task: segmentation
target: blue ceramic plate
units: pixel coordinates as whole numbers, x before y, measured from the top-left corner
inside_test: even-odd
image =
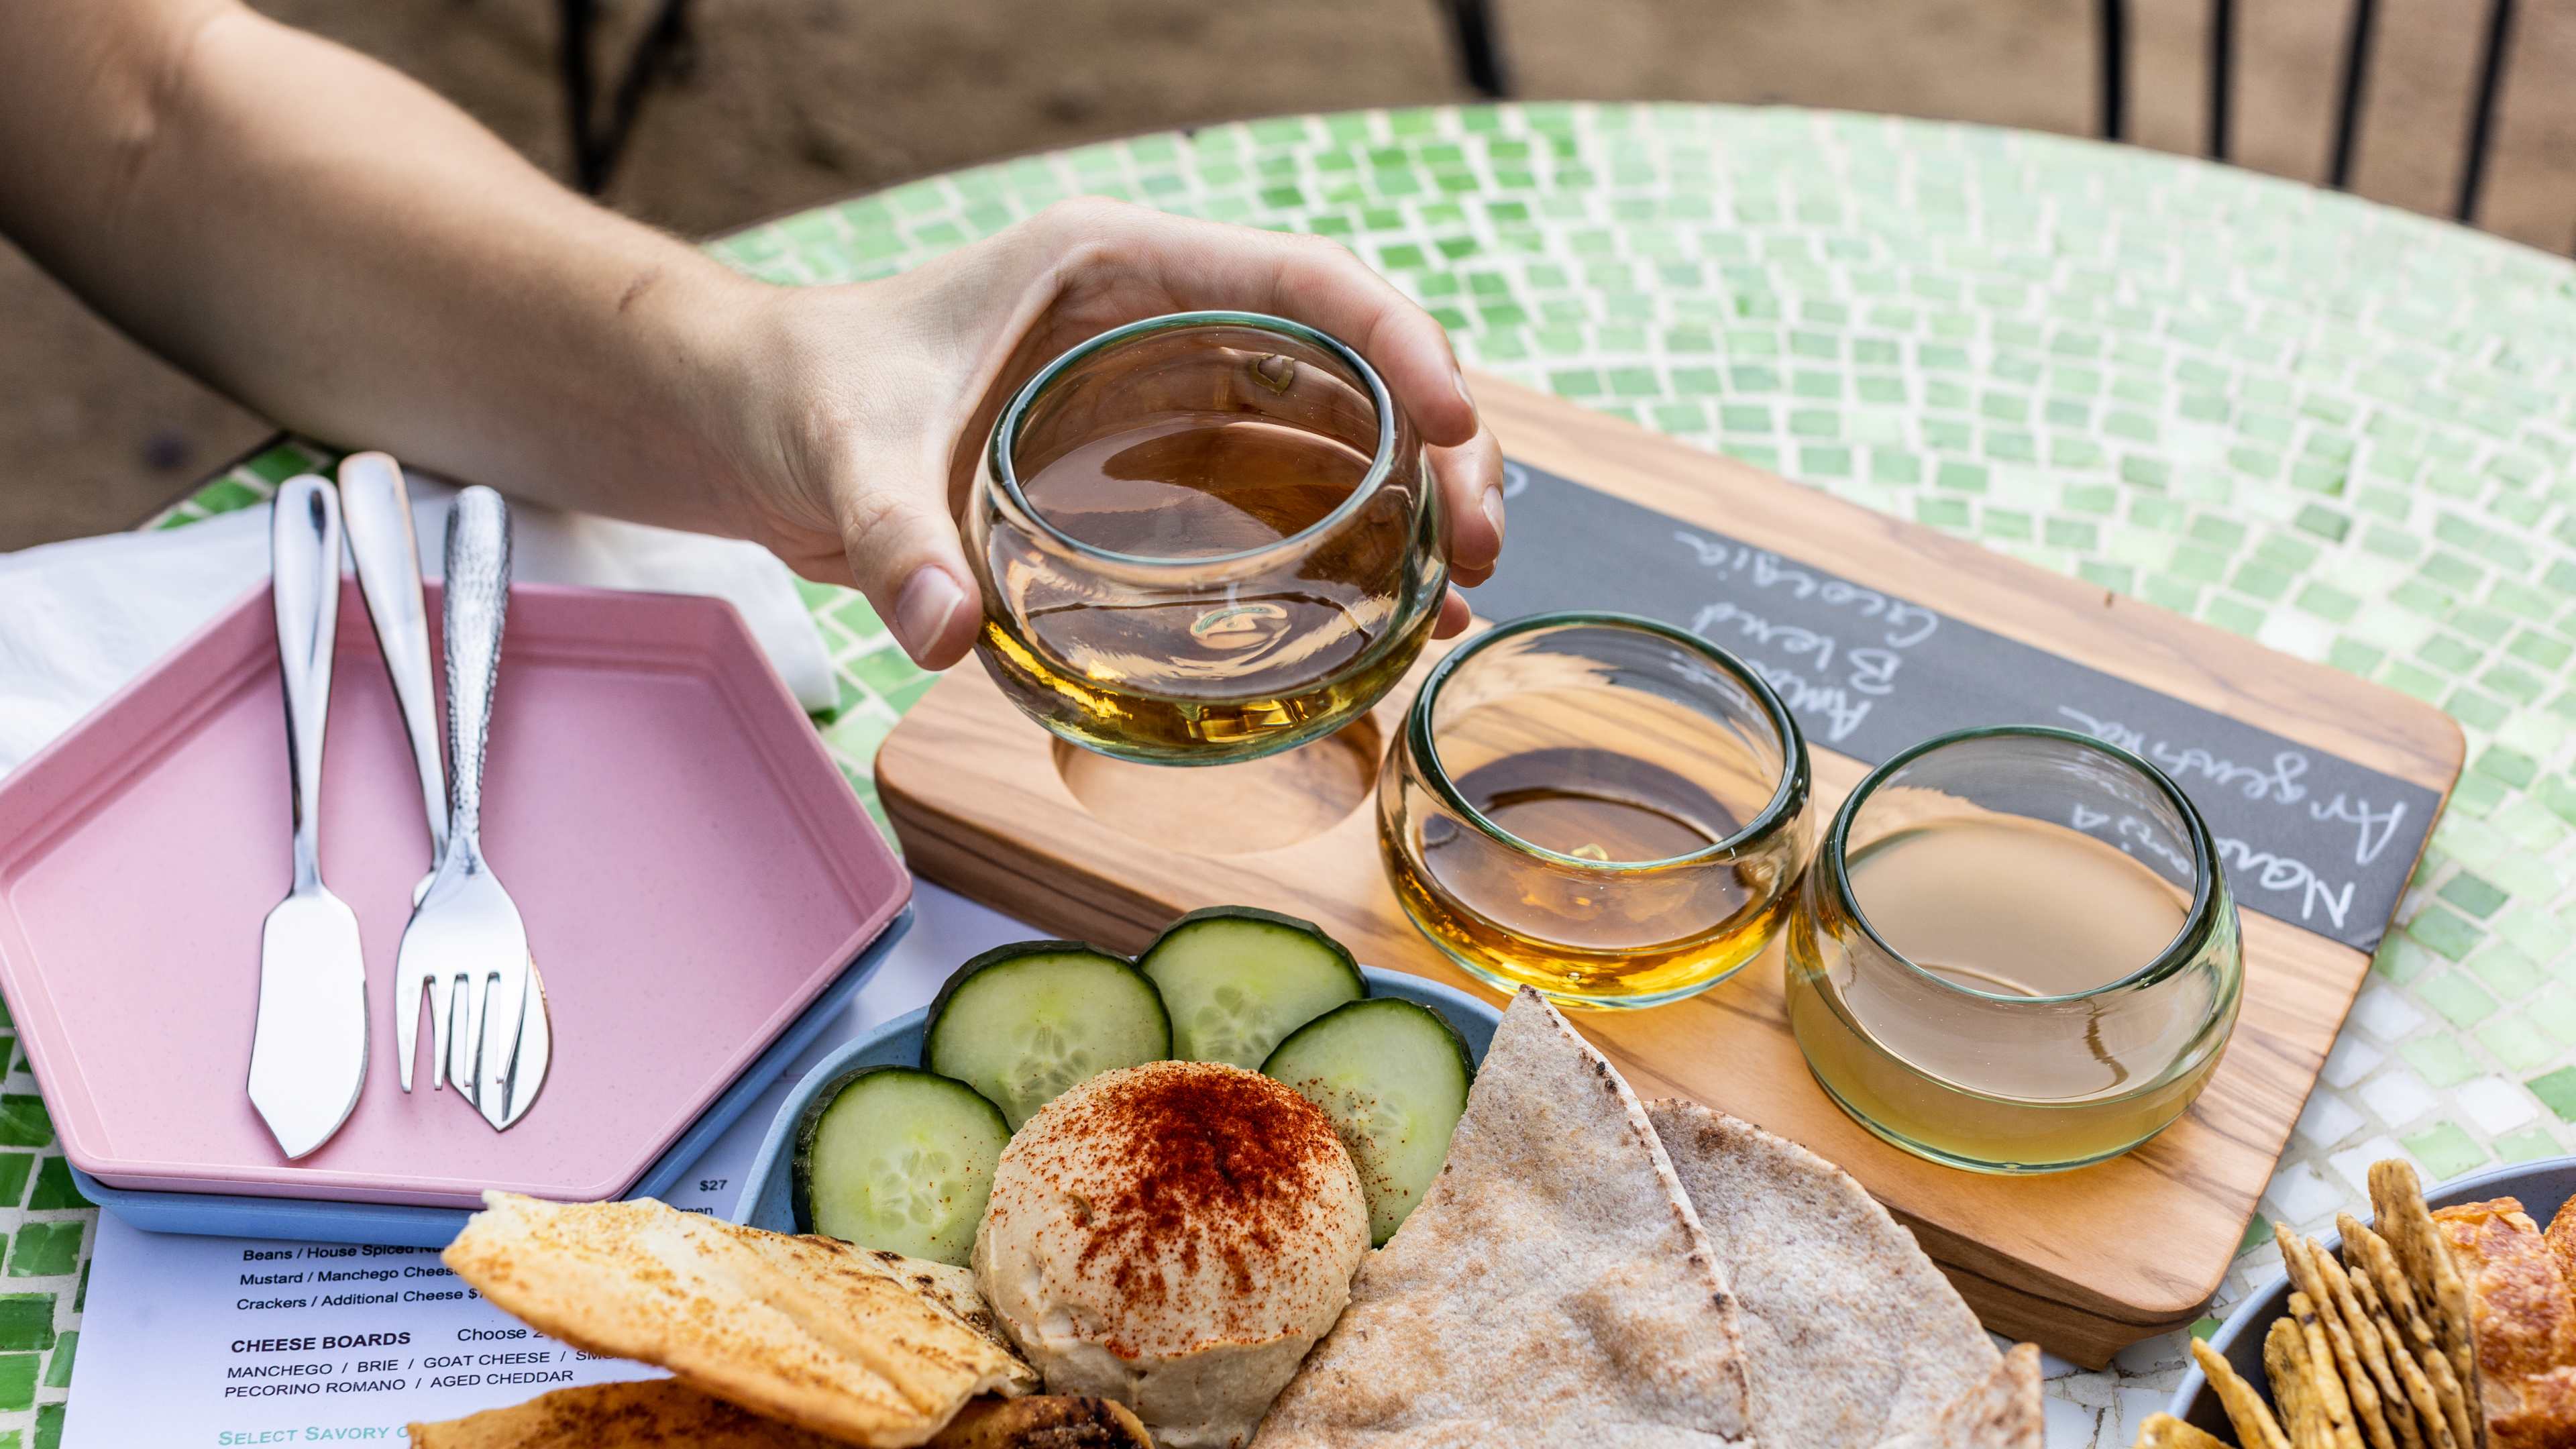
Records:
[[[816,1066],[800,1081],[778,1113],[758,1153],[732,1217],[738,1222],[788,1234],[796,1231],[791,1203],[793,1140],[797,1124],[813,1098],[843,1074],[855,1068],[888,1065],[917,1066],[921,1059],[927,1014],[926,1007],[886,1023],[853,1040]],[[1371,996],[1409,1000],[1438,1010],[1460,1035],[1474,1059],[1481,1063],[1500,1018],[1498,1008],[1455,989],[1405,974],[1362,967]]]
[[[2435,1208],[2508,1196],[2519,1199],[2527,1213],[2543,1226],[2576,1191],[2576,1157],[2562,1157],[2501,1168],[2463,1178],[2426,1192],[2427,1203]],[[2291,1287],[2284,1273],[2243,1301],[2208,1341],[2243,1377],[2259,1388],[2267,1383],[2262,1367],[2262,1341],[2272,1322],[2287,1313]],[[2199,1368],[2193,1366],[2179,1384],[2167,1411],[2195,1426],[2233,1441],[2233,1431]],[[2326,1235],[2322,1240],[2330,1250],[2341,1248],[2338,1235]],[[2366,1199],[2352,1209],[2356,1217],[2368,1218]]]

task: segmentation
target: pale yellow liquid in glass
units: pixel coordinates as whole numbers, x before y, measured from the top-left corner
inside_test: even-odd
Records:
[[[1376,695],[1411,663],[1419,647],[1384,637],[1392,627],[1427,635],[1437,609],[1405,615],[1400,562],[1411,542],[1403,509],[1367,509],[1297,574],[1233,591],[1231,597],[1122,605],[1101,603],[1074,567],[1043,558],[1013,563],[999,580],[1021,622],[986,619],[983,640],[1002,669],[1002,686],[1035,712],[1065,720],[1077,736],[1120,747],[1180,755],[1202,746],[1236,746],[1293,728]],[[1301,533],[1340,507],[1368,473],[1370,458],[1333,437],[1258,418],[1180,414],[1155,417],[1082,444],[1049,462],[1021,486],[1032,507],[1064,533],[1098,548],[1156,559],[1198,559],[1262,548]]]
[[[2158,959],[2187,922],[2189,895],[2118,848],[2066,827],[2012,816],[1980,815],[1940,820],[1887,835],[1852,853],[1848,866],[1854,896],[1878,936],[1930,973],[1971,990],[2030,1002],[2014,1007],[1931,989],[1857,941],[1819,941],[1804,913],[1790,934],[1787,994],[1791,1024],[1821,1083],[1883,1133],[1953,1161],[2010,1168],[2071,1165],[2117,1154],[2161,1129],[2195,1096],[2219,1057],[2215,1049],[2180,1075],[2168,1070],[2214,1008],[2214,993],[2199,983],[2064,1003],[2030,1000],[2088,992],[2132,976]]]
[[[2189,897],[2152,870],[2111,845],[2065,827],[2014,817],[1985,817],[1905,831],[1874,843],[1850,860],[1849,871],[1862,911],[1883,940],[1920,966],[1971,988],[2005,995],[2054,996],[2089,990],[2125,976],[2152,961],[2182,928]]]

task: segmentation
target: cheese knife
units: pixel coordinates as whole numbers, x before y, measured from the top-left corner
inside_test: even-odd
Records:
[[[319,862],[318,805],[340,589],[341,523],[334,486],[318,476],[300,475],[280,486],[272,516],[273,593],[285,707],[293,831],[291,889],[264,921],[257,1016],[248,1075],[248,1096],[288,1159],[301,1159],[326,1144],[350,1115],[363,1089],[368,1052],[365,974],[355,915],[322,881]]]

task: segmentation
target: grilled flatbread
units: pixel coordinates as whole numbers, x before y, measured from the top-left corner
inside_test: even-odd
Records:
[[[1350,1306],[1274,1404],[1255,1441],[1260,1449],[1419,1446],[1537,1449],[1611,1442],[1641,1449],[1713,1449],[1749,1438],[1746,1368],[1734,1300],[1716,1269],[1708,1241],[1638,1100],[1614,1069],[1543,998],[1525,989],[1506,1011],[1455,1130],[1445,1168],[1396,1234],[1359,1269]]]
[[[2232,1449],[2225,1442],[2168,1414],[2160,1413],[2149,1416],[2142,1424],[2133,1449]]]
[[[842,1449],[840,1443],[765,1418],[667,1378],[560,1389],[516,1406],[486,1411],[457,1420],[409,1425],[409,1449]]]
[[[2446,1207],[2432,1214],[2433,1224],[2465,1286],[2477,1358],[2479,1398],[2490,1449],[2541,1449],[2576,1444],[2576,1308],[2549,1243],[2515,1198]]]
[[[692,1387],[788,1424],[859,1446],[908,1446],[923,1443],[976,1394],[1032,1392],[1038,1376],[980,1325],[950,1306],[959,1290],[954,1279],[924,1266],[820,1238],[791,1238],[684,1213],[650,1200],[570,1206],[489,1192],[485,1205],[443,1255],[446,1264],[498,1306],[548,1335],[588,1351],[661,1365]]]
[[[1132,1410],[1115,1401],[1092,1396],[1032,1395],[1009,1399],[976,1399],[932,1439],[926,1449],[1154,1449],[1148,1430]]]
[[[2037,1347],[2024,1343],[2006,1352],[1991,1372],[1944,1407],[1930,1424],[1883,1442],[1879,1449],[2043,1449],[2044,1421]]]
[[[523,1404],[441,1423],[413,1423],[408,1429],[412,1449],[844,1449],[841,1443],[751,1413],[668,1378],[564,1388]],[[927,1449],[1152,1449],[1144,1429],[1124,1407],[1099,1399],[1039,1395],[1006,1400],[974,1399],[928,1443]]]
[[[1763,1444],[1816,1449],[1864,1449],[1921,1424],[1995,1371],[2001,1356],[1968,1307],[1907,1231],[1841,1169],[1793,1143],[1697,1103],[1669,1100],[1650,1103],[1647,1111],[1714,1250],[1719,1274],[1733,1286],[1744,1340],[1755,1436]]]

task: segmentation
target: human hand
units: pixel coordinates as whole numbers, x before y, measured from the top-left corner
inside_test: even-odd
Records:
[[[1081,340],[1128,321],[1171,312],[1223,308],[1285,315],[1342,338],[1370,360],[1424,438],[1444,504],[1453,580],[1469,587],[1488,577],[1502,546],[1501,451],[1480,422],[1440,325],[1349,253],[1332,242],[1179,218],[1116,202],[1088,199],[1063,203],[994,237],[890,279],[847,287],[768,290],[760,297],[736,398],[742,514],[733,521],[808,578],[859,587],[916,663],[941,669],[963,657],[979,628],[980,607],[958,536],[957,515],[991,425],[1008,398],[1038,367]],[[1439,633],[1463,629],[1469,609],[1454,589],[1444,600]]]

